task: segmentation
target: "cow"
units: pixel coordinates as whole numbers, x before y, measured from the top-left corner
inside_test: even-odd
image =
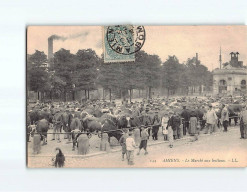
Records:
[[[90,133],[94,132],[98,133],[101,129],[101,123],[98,118],[94,117],[86,117],[82,120],[83,122],[83,126],[84,130],[89,132]]]
[[[123,131],[121,129],[117,129],[117,125],[112,121],[110,119],[106,119],[103,121],[102,122],[101,134],[106,133],[108,134],[108,140],[110,144],[110,138],[113,137],[114,137],[119,141],[122,135],[123,135]]]
[[[46,119],[42,119],[38,121],[36,126],[37,134],[38,132],[41,136],[41,140],[43,140],[43,145],[46,145],[47,143],[47,134],[49,127],[49,123]]]
[[[36,110],[30,110],[29,112],[30,122],[31,120],[31,125],[34,125],[39,119],[39,114],[38,110],[34,109]]]
[[[229,119],[229,125],[231,125],[231,119],[234,119],[235,126],[236,124],[237,126],[239,114],[242,110],[242,105],[240,104],[230,104],[229,106],[228,104]]]

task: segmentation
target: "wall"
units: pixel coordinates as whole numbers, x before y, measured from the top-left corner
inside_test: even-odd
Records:
[[[224,80],[226,81],[227,89],[227,95],[234,95],[235,93],[235,88],[237,88],[240,94],[241,86],[241,81],[243,80],[247,80],[247,70],[245,69],[228,69],[230,70],[223,69],[219,69],[214,71],[213,80],[213,95],[215,95],[219,94],[219,84],[220,80]],[[246,91],[245,92],[246,94]]]

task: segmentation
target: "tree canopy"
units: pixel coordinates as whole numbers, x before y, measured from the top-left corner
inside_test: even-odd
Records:
[[[63,49],[63,48],[56,52],[55,51],[53,60],[49,62],[50,66],[47,66],[47,57],[44,52],[37,51],[33,54],[28,56],[27,61],[27,77],[28,89],[38,92],[47,92],[47,91],[64,94],[65,97],[67,93],[72,93],[76,91],[84,90],[86,95],[88,91],[88,98],[89,96],[89,91],[101,87],[111,93],[113,92],[119,95],[129,93],[131,98],[132,91],[135,89],[142,90],[146,90],[149,97],[151,97],[152,89],[163,88],[167,89],[168,93],[175,93],[177,89],[181,89],[186,94],[190,86],[197,86],[201,85],[208,86],[212,86],[212,73],[208,71],[207,67],[203,65],[200,61],[195,58],[190,58],[184,63],[180,63],[178,58],[174,55],[168,57],[166,61],[162,63],[158,55],[151,55],[142,50],[136,53],[134,62],[112,63],[104,63],[103,58],[103,54],[100,58],[93,49],[86,49],[78,50],[76,54],[72,54],[69,50]]]

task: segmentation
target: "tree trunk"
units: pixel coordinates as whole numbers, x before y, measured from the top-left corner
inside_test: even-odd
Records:
[[[130,104],[131,102],[131,97],[132,99],[131,95],[132,97],[131,93],[131,89],[129,90],[130,92],[130,96],[129,94],[130,100]]]
[[[85,94],[85,99],[87,99],[87,90],[84,90]]]
[[[40,99],[42,103],[43,101],[43,92],[40,92],[40,96],[41,98]]]
[[[111,89],[109,89],[110,103],[111,101]]]
[[[103,87],[103,100],[105,100],[105,91]]]
[[[73,89],[72,94],[72,101],[75,101],[75,91]]]
[[[167,92],[167,98],[169,98],[169,91],[170,91],[168,87]]]
[[[149,98],[150,100],[152,96],[151,92],[152,94],[151,88],[150,86],[148,92],[149,90]]]
[[[88,101],[90,98],[90,90],[88,88]]]

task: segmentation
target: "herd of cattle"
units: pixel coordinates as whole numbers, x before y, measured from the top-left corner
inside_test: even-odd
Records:
[[[60,132],[64,132],[64,138],[70,140],[73,130],[78,129],[90,137],[93,133],[98,135],[100,138],[101,133],[106,132],[109,137],[115,137],[119,142],[119,140],[123,133],[123,128],[129,128],[140,127],[141,125],[148,126],[152,126],[155,113],[156,111],[161,118],[166,113],[172,110],[175,113],[179,115],[185,105],[188,112],[196,112],[199,120],[203,122],[203,117],[207,109],[207,104],[212,103],[218,117],[220,118],[221,112],[221,103],[227,104],[229,112],[230,122],[233,118],[236,125],[238,121],[238,116],[242,108],[242,104],[247,104],[243,98],[226,99],[187,97],[178,97],[176,98],[160,98],[148,100],[144,99],[138,102],[137,101],[132,103],[124,102],[118,104],[104,101],[88,102],[83,105],[77,102],[45,104],[38,104],[31,106],[33,107],[28,106],[27,121],[27,127],[28,141],[29,139],[29,135],[35,132],[46,138],[48,129],[53,127],[53,139],[60,139],[60,137],[55,137],[55,135],[59,135]],[[202,127],[206,124],[202,122]],[[48,141],[44,139],[44,144]]]

